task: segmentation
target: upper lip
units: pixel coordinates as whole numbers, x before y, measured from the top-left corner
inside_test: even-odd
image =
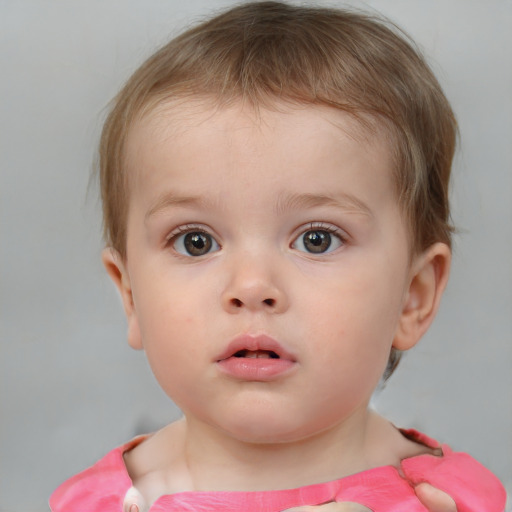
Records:
[[[296,361],[296,357],[273,338],[265,334],[251,335],[253,334],[243,334],[234,338],[223,352],[216,358],[217,362],[227,359],[235,355],[237,352],[245,350],[252,351],[266,351],[273,352],[280,358]]]

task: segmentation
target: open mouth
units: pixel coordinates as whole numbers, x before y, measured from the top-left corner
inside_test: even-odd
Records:
[[[239,358],[254,358],[279,359],[280,357],[276,352],[269,350],[253,350],[243,349],[234,353],[232,357]]]
[[[266,382],[283,377],[299,367],[295,357],[274,339],[265,335],[252,336],[248,335],[243,335],[234,339],[216,359],[219,370],[230,377],[243,381]]]

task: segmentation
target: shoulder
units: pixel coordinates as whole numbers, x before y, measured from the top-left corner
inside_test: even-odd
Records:
[[[506,492],[497,477],[468,454],[454,451],[447,445],[443,445],[421,433],[411,429],[399,432],[412,443],[417,443],[418,448],[404,450],[405,456],[395,465],[385,465],[356,474],[343,479],[336,497],[338,501],[354,501],[378,512],[418,512],[426,510],[415,494],[414,487],[421,483],[428,483],[450,495],[456,503],[458,512],[505,512]]]
[[[123,454],[136,446],[145,439],[141,436],[113,450],[89,468],[73,476],[58,487],[50,497],[49,504],[52,512],[75,512],[79,510],[86,510],[90,512],[121,511],[125,494],[132,484],[124,463]]]
[[[413,485],[426,482],[447,493],[456,501],[459,512],[504,512],[506,500],[506,493],[503,486],[496,476],[476,460],[466,453],[460,452],[454,452],[448,445],[442,445],[443,456],[437,456],[426,454],[404,459],[401,463],[401,469],[406,479]]]

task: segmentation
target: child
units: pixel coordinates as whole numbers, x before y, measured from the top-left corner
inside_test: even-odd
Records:
[[[504,512],[505,494],[498,480],[474,460],[413,430],[399,430],[367,407],[381,376],[392,373],[401,351],[411,349],[431,325],[448,278],[450,262],[448,183],[457,130],[452,111],[430,69],[406,41],[384,23],[362,14],[265,2],[239,6],[183,34],[156,53],[134,74],[119,95],[104,127],[101,144],[101,185],[107,246],[102,257],[107,270],[120,292],[128,321],[130,346],[144,350],[159,384],[183,411],[183,418],[152,435],[133,440],[61,486],[49,500],[53,511],[122,511],[124,496],[131,511],[148,504],[152,511],[212,510],[269,511],[337,502],[356,502],[376,512],[426,511],[412,488],[423,481],[451,494],[459,511]]]

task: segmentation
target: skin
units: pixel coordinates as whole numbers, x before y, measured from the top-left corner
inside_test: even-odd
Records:
[[[392,178],[393,163],[385,136],[377,129],[369,135],[345,113],[322,107],[280,105],[278,109],[255,111],[240,104],[213,109],[201,101],[182,104],[163,105],[132,127],[125,156],[131,183],[125,259],[109,248],[103,253],[104,265],[121,292],[129,327],[129,342],[133,348],[144,349],[159,384],[183,411],[183,419],[168,426],[125,455],[127,469],[144,502],[153,503],[160,495],[189,490],[256,490],[289,488],[331,480],[385,464],[399,465],[401,459],[430,451],[404,438],[390,423],[368,409],[369,400],[384,370],[392,346],[405,351],[415,345],[433,320],[449,274],[450,249],[439,242],[418,255],[411,250],[408,230],[396,200]],[[291,361],[290,369],[272,379],[238,378],[223,372],[218,360],[236,338],[263,336],[272,337]],[[197,252],[191,237],[200,238],[204,247]]]

